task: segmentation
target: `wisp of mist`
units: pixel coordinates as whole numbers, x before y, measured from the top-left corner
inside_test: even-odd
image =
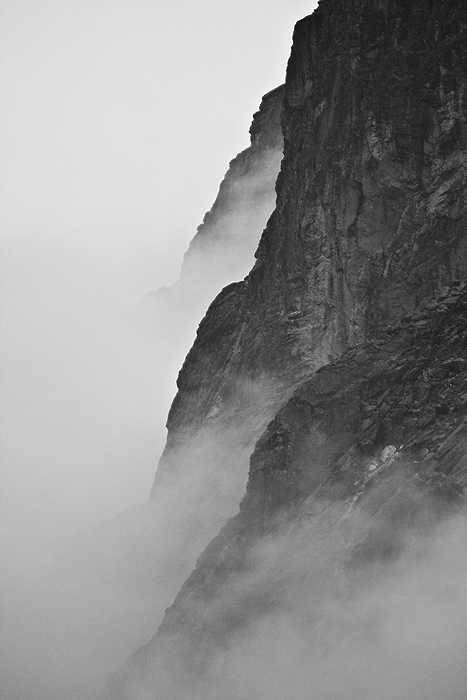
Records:
[[[149,314],[142,300],[147,291],[136,278],[140,264],[130,264],[126,249],[113,251],[112,244],[89,249],[47,234],[9,236],[4,242],[2,310],[2,512],[1,519],[2,573],[2,696],[10,700],[70,700],[94,697],[114,668],[155,633],[162,616],[205,545],[237,505],[245,484],[248,460],[245,453],[240,467],[231,463],[221,437],[205,434],[199,450],[186,455],[186,477],[174,481],[159,494],[157,510],[145,504],[164,443],[166,414],[176,391],[175,379],[208,304],[223,286],[245,275],[253,263],[253,253],[274,203],[272,183],[280,160],[274,151],[260,172],[237,184],[229,212],[222,216],[198,252],[187,261],[180,281]],[[261,202],[247,194],[270,188]],[[192,513],[202,513],[193,529]]]
[[[210,618],[229,608],[236,609],[251,591],[267,591],[276,575],[281,578],[276,606],[269,613],[253,616],[223,644],[218,644],[201,674],[193,675],[186,665],[187,649],[175,634],[167,644],[167,653],[155,657],[146,677],[135,678],[130,691],[131,700],[150,700],[155,697],[168,700],[375,700],[464,700],[467,685],[467,520],[464,514],[457,514],[445,520],[427,533],[407,534],[402,552],[390,562],[371,562],[358,572],[348,568],[348,550],[332,530],[322,539],[305,526],[301,531],[302,546],[298,547],[295,537],[268,537],[257,546],[252,558],[254,565],[228,582],[216,603],[199,604],[196,613],[209,626]],[[372,526],[361,513],[353,524],[362,536]]]

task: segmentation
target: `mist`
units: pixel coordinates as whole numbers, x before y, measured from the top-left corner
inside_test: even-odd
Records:
[[[96,637],[106,638],[112,606],[117,627],[118,608],[132,609],[112,600],[112,591],[92,584],[93,572],[67,571],[56,562],[57,553],[67,548],[70,536],[147,497],[152,472],[165,437],[163,413],[170,398],[161,395],[160,408],[154,401],[157,385],[151,357],[140,336],[122,322],[121,310],[140,294],[125,266],[125,256],[111,251],[88,251],[53,236],[29,237],[12,236],[4,242],[2,285],[2,478],[1,511],[2,694],[6,698],[67,697],[74,686],[78,698],[99,656],[93,654]],[[98,610],[102,610],[102,629],[94,630]]]
[[[229,667],[226,686],[238,688],[230,697],[279,700],[289,696],[301,700],[313,698],[338,698],[344,700],[379,698],[383,700],[436,700],[441,697],[447,700],[461,700],[465,695],[467,676],[465,661],[467,649],[467,569],[465,561],[467,528],[465,518],[458,518],[442,526],[430,543],[424,540],[410,539],[402,556],[394,564],[364,571],[366,580],[348,581],[345,593],[336,590],[336,581],[331,572],[322,585],[334,590],[334,596],[312,588],[316,583],[312,577],[307,595],[289,600],[288,611],[269,617],[250,638],[235,646],[226,661],[221,658],[220,665]]]
[[[169,318],[170,326],[180,325],[162,353],[168,323],[159,328],[137,319],[140,300],[152,291],[174,284],[179,276],[183,255],[214,198],[231,158],[248,145],[248,128],[262,94],[283,81],[294,21],[312,9],[309,2],[241,4],[222,8],[211,0],[194,7],[192,3],[100,2],[4,0],[1,13],[1,186],[2,270],[3,494],[11,532],[33,523],[31,536],[43,529],[52,537],[74,533],[146,498],[164,442],[166,413],[176,390],[175,378],[206,308],[221,287],[247,274],[260,231],[248,221],[241,228],[251,233],[246,254],[233,261],[234,245],[215,258],[215,284],[199,277],[190,299],[201,293],[194,310],[184,309],[183,319]]]
[[[229,208],[208,231],[195,253],[188,252],[178,284],[144,299],[145,276],[140,279],[124,247],[90,249],[51,235],[7,237],[4,247],[2,364],[3,368],[2,519],[2,668],[4,696],[10,700],[94,697],[110,673],[155,632],[164,612],[194,565],[196,558],[237,507],[246,483],[250,445],[237,432],[227,435],[206,430],[176,455],[175,476],[157,490],[155,504],[147,500],[159,456],[164,448],[166,415],[176,391],[175,379],[209,301],[228,283],[248,273],[261,232],[274,205],[274,182],[282,154],[274,149],[258,166],[257,171],[239,179],[229,200]]]
[[[246,483],[250,445],[232,449],[236,436],[205,432],[179,456],[179,466],[188,468],[186,477],[175,479],[158,493],[158,509],[148,508],[147,499],[166,436],[165,420],[176,390],[175,379],[207,306],[224,285],[244,277],[251,267],[257,242],[274,204],[273,181],[280,163],[281,151],[272,151],[259,170],[237,183],[233,209],[221,215],[209,237],[197,235],[182,264],[182,256],[213,199],[230,158],[248,145],[248,126],[262,94],[282,82],[294,21],[314,9],[311,2],[240,4],[225,16],[218,3],[207,3],[203,21],[199,8],[184,2],[172,16],[168,3],[156,9],[149,3],[6,2],[2,4],[2,117],[1,408],[2,437],[1,514],[2,696],[7,700],[79,700],[95,697],[107,677],[128,655],[149,640],[202,550],[237,507]],[[243,643],[217,662],[223,668],[217,690],[244,676],[260,698],[265,690],[245,660]],[[267,629],[254,631],[250,658],[256,657]],[[275,639],[290,620],[271,619]],[[155,305],[146,295],[164,286],[174,290],[160,293]],[[297,647],[303,641],[292,625]],[[266,188],[267,196],[258,203],[258,194]],[[248,685],[234,692],[249,694]]]
[[[2,482],[1,542],[2,546],[2,693],[8,700],[93,698],[113,670],[153,635],[168,605],[194,566],[195,559],[238,506],[246,481],[251,445],[237,431],[230,434],[206,430],[176,455],[176,476],[159,488],[152,503],[147,501],[158,458],[164,448],[166,415],[176,391],[175,379],[209,301],[227,284],[246,275],[253,263],[255,247],[275,203],[274,184],[282,152],[274,149],[259,162],[256,169],[235,181],[226,207],[187,254],[179,281],[173,286],[147,296],[148,277],[139,251],[117,239],[113,246],[67,239],[50,233],[9,235],[4,238],[2,309]]]
[[[130,683],[129,697],[133,700],[148,700],[156,696],[165,700],[196,700],[200,699],[251,700],[358,700],[463,700],[467,683],[466,655],[467,651],[467,521],[463,512],[441,520],[431,512],[433,504],[426,501],[422,527],[406,532],[397,557],[375,558],[363,564],[351,564],[350,535],[361,541],[373,530],[374,523],[356,510],[348,521],[344,505],[326,504],[345,526],[321,530],[309,522],[268,537],[255,546],[242,573],[232,575],[215,600],[191,602],[191,610],[208,640],[210,628],[216,642],[211,646],[203,640],[187,642],[183,632],[161,639],[162,650],[148,666],[146,678],[141,672]],[[222,616],[232,620],[230,629],[223,627]],[[217,639],[215,629],[224,630]]]

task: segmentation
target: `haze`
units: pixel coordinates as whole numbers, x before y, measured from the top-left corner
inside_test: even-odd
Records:
[[[146,498],[165,437],[165,415],[174,393],[175,369],[164,387],[154,385],[151,351],[144,338],[120,320],[147,292],[176,281],[184,250],[213,200],[230,158],[248,145],[248,126],[263,93],[283,81],[294,21],[312,11],[315,2],[186,2],[30,0],[3,0],[1,9],[2,79],[1,94],[2,154],[2,346],[3,504],[4,530],[27,539],[71,534]]]
[[[159,621],[153,592],[127,595],[99,580],[95,571],[63,570],[48,560],[70,537],[147,498],[165,438],[165,418],[175,391],[175,375],[192,341],[196,318],[161,369],[154,341],[138,324],[139,301],[149,292],[177,280],[184,251],[211,204],[230,160],[248,145],[248,127],[264,93],[283,82],[294,22],[312,11],[316,3],[297,0],[247,3],[126,0],[1,0],[1,126],[1,422],[2,434],[1,515],[3,696],[9,700],[55,700],[92,697],[110,671],[154,632]]]

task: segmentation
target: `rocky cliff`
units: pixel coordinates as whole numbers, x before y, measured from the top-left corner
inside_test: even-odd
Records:
[[[323,0],[317,11],[297,24],[287,73],[282,112],[284,154],[278,179],[276,208],[265,229],[256,254],[257,262],[245,280],[226,287],[210,306],[179,375],[178,392],[168,418],[169,437],[154,489],[182,472],[201,484],[206,458],[222,473],[242,474],[245,457],[254,443],[246,492],[238,512],[205,550],[152,640],[129,660],[108,684],[103,698],[338,698],[461,698],[465,688],[466,610],[465,523],[467,380],[467,267],[467,14],[462,0]],[[423,639],[431,634],[440,653],[434,654]],[[407,654],[414,654],[414,667],[407,667]]]
[[[268,395],[264,410],[267,420],[305,374],[334,358],[351,345],[378,335],[382,326],[415,309],[422,299],[466,273],[465,211],[466,123],[464,18],[462,8],[456,4],[349,2],[323,2],[313,15],[297,24],[287,74],[283,110],[284,156],[277,184],[277,206],[260,240],[254,268],[245,280],[225,289],[210,307],[177,381],[180,388],[169,415],[169,444],[214,420],[239,413],[239,384],[252,386]],[[254,420],[256,438],[265,421]]]
[[[226,693],[233,677],[217,673],[219,658],[229,663],[236,646],[249,643],[265,618],[306,611],[311,626],[322,623],[323,603],[343,606],[376,576],[400,584],[395,574],[411,537],[422,550],[454,514],[463,513],[463,538],[454,555],[463,555],[458,586],[462,584],[463,598],[452,581],[454,607],[460,624],[466,623],[465,586],[467,582],[465,525],[467,472],[467,289],[465,282],[444,290],[418,312],[385,329],[380,338],[349,350],[306,380],[276,415],[252,452],[247,490],[238,514],[228,522],[199,559],[195,569],[168,610],[155,638],[128,661],[109,687],[104,697],[116,698],[189,697],[243,697]],[[379,621],[365,620],[364,630],[377,643]],[[465,688],[465,634],[457,653]],[[440,594],[449,596],[449,581],[444,581]],[[443,696],[461,700],[461,693]],[[386,658],[378,659],[380,674]],[[428,573],[415,571],[417,580]],[[412,654],[423,640],[415,640]],[[396,693],[389,698],[411,696]],[[423,598],[422,587],[414,593]],[[365,668],[360,657],[358,671]],[[377,600],[384,612],[385,601]]]

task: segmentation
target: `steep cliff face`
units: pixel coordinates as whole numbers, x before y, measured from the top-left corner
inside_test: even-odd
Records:
[[[465,566],[441,559],[443,547],[457,563],[466,560],[465,522],[467,381],[467,235],[467,15],[462,0],[375,1],[363,0],[323,0],[315,13],[297,24],[287,73],[282,114],[284,155],[278,180],[276,208],[265,229],[256,254],[257,262],[247,278],[224,289],[210,306],[179,375],[178,392],[168,418],[169,437],[155,482],[154,493],[181,473],[192,474],[195,483],[209,452],[215,473],[243,474],[245,458],[255,440],[246,492],[239,510],[205,550],[150,643],[134,654],[107,686],[104,698],[309,698],[311,683],[316,697],[365,698],[462,697],[467,679],[456,670],[449,679],[442,659],[450,648],[459,667],[467,642],[465,633],[448,631],[453,610],[438,605],[442,591],[451,590],[459,621],[466,622]],[[423,695],[424,685],[407,671],[405,687],[399,687],[398,672],[405,662],[394,651],[394,636],[411,637],[401,620],[405,611],[415,630],[423,629],[423,612],[410,607],[412,584],[429,576],[440,586],[422,594],[423,605],[436,611],[443,634],[440,661],[415,636],[412,641],[421,665],[439,672],[429,695]],[[351,687],[346,680],[363,670],[369,657],[377,673]],[[337,640],[340,633],[349,644],[350,667]],[[401,595],[398,611],[388,591],[388,580]],[[288,640],[293,651],[284,655],[280,639]],[[405,640],[400,653],[413,653]],[[383,621],[374,600],[382,601]],[[378,672],[389,686],[377,685]],[[438,578],[444,566],[448,579]]]
[[[465,274],[465,180],[466,116],[464,19],[460,3],[402,2],[377,3],[352,1],[324,2],[314,15],[297,24],[288,71],[284,117],[285,155],[280,175],[279,194],[274,224],[265,232],[257,254],[258,266],[251,276],[255,299],[274,298],[283,315],[279,336],[282,348],[289,343],[302,360],[313,363],[312,354],[318,346],[333,357],[347,346],[379,332],[383,324],[397,320],[440,285]]]
[[[139,687],[143,697],[178,697],[187,683],[196,699],[208,687],[210,692],[226,691],[215,670],[220,656],[229,659],[231,647],[247,641],[264,618],[306,606],[311,630],[320,618],[321,599],[332,594],[332,604],[343,604],[356,588],[376,575],[393,576],[391,565],[402,557],[409,538],[421,539],[425,548],[439,526],[457,513],[466,513],[467,454],[467,285],[462,281],[425,304],[420,311],[385,329],[380,338],[350,350],[305,381],[278,413],[257,444],[250,461],[250,477],[240,510],[206,549],[166,615],[155,639],[133,656],[117,676],[104,697],[127,698]],[[453,601],[461,622],[466,620],[465,598]],[[446,580],[437,594],[446,595],[450,583]],[[465,538],[455,554],[467,554]],[[461,581],[465,587],[467,575],[464,558]],[[310,585],[316,611],[309,608]],[[464,634],[459,654],[464,654],[467,640]],[[422,641],[414,640],[413,654]]]
[[[206,420],[230,420],[238,411],[238,383],[253,382],[267,394],[262,419],[244,418],[256,437],[306,371],[316,369],[354,344],[378,335],[383,324],[391,323],[416,308],[422,299],[466,273],[466,146],[465,17],[461,2],[374,3],[342,0],[322,3],[315,13],[297,24],[287,74],[283,114],[284,156],[277,185],[277,206],[260,240],[256,264],[248,278],[222,294],[210,308],[178,378],[179,391],[169,417],[169,445],[206,424]],[[203,365],[215,350],[216,362],[206,371]]]

